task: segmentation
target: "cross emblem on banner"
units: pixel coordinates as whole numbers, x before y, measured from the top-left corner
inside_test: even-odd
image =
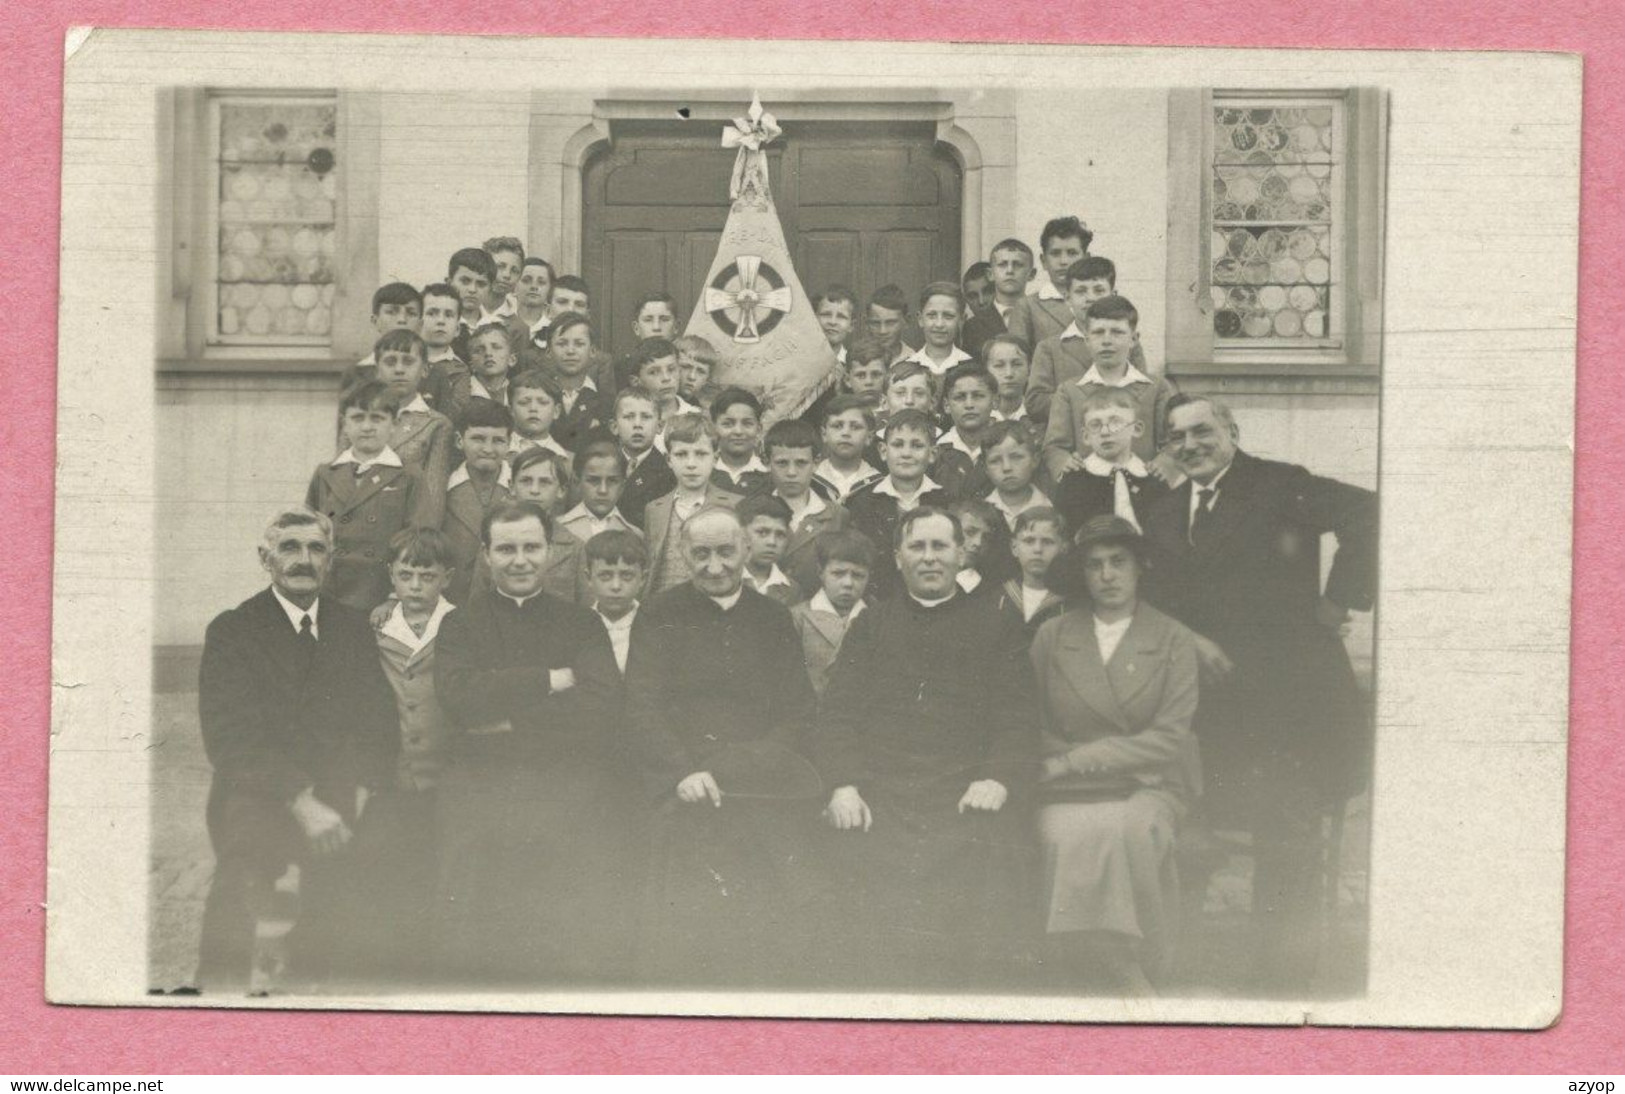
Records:
[[[793,293],[778,273],[759,256],[741,255],[732,264],[721,269],[704,293],[704,307],[718,326],[738,343],[752,343],[773,330],[792,306]]]

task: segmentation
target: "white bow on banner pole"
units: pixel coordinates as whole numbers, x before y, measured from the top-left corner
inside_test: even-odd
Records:
[[[706,338],[719,352],[714,380],[718,385],[745,387],[763,400],[765,424],[799,415],[834,381],[835,355],[816,320],[810,300],[795,271],[770,192],[766,147],[783,133],[775,119],[754,97],[748,113],[723,130],[722,147],[738,149],[730,184],[731,210],[686,333]]]

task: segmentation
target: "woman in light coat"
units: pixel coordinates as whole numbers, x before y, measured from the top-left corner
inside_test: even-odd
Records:
[[[1043,624],[1030,647],[1042,708],[1042,766],[1036,825],[1044,862],[1041,902],[1047,962],[1059,965],[1067,976],[1094,976],[1124,994],[1152,994],[1152,980],[1167,967],[1179,904],[1174,849],[1178,824],[1199,791],[1199,768],[1191,721],[1196,709],[1198,670],[1193,635],[1186,627],[1138,599],[1145,549],[1136,528],[1119,517],[1102,515],[1085,523],[1069,556],[1075,582],[1088,590],[1066,613]]]

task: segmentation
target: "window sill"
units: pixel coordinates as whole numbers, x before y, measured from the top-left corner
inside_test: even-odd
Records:
[[[336,376],[355,362],[351,359],[324,357],[279,357],[257,358],[231,357],[206,357],[202,358],[162,358],[157,361],[156,370],[159,375],[209,375],[246,376],[267,374],[289,376],[309,375],[322,376]]]

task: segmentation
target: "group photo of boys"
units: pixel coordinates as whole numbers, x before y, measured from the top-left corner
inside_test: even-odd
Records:
[[[1036,204],[1043,216],[944,265],[940,246],[907,283],[863,249],[852,281],[820,280],[807,174],[791,176],[796,125],[757,103],[710,127],[722,224],[692,247],[694,277],[492,218],[430,265],[335,293],[335,177],[349,168],[340,109],[294,96],[208,101],[209,332],[219,346],[326,345],[334,329],[364,330],[370,349],[325,373],[296,453],[231,442],[232,464],[273,458],[308,469],[307,484],[269,497],[231,557],[237,596],[207,605],[195,665],[164,699],[176,735],[197,742],[196,797],[155,803],[155,830],[195,850],[183,866],[155,865],[195,951],[155,989],[226,999],[379,991],[615,989],[1301,998],[1358,988],[1364,929],[1348,927],[1349,877],[1365,869],[1344,828],[1370,794],[1369,618],[1377,588],[1378,494],[1316,463],[1314,433],[1344,428],[1305,401],[1285,402],[1265,429],[1255,389],[1171,367],[1169,339],[1146,337],[1145,282],[1094,224],[1114,193]],[[1238,355],[1320,352],[1352,324],[1343,297],[1341,148],[1353,111],[1267,95],[1244,109],[1205,99],[1202,320],[1208,341]],[[800,207],[781,218],[775,198],[792,184]]]

